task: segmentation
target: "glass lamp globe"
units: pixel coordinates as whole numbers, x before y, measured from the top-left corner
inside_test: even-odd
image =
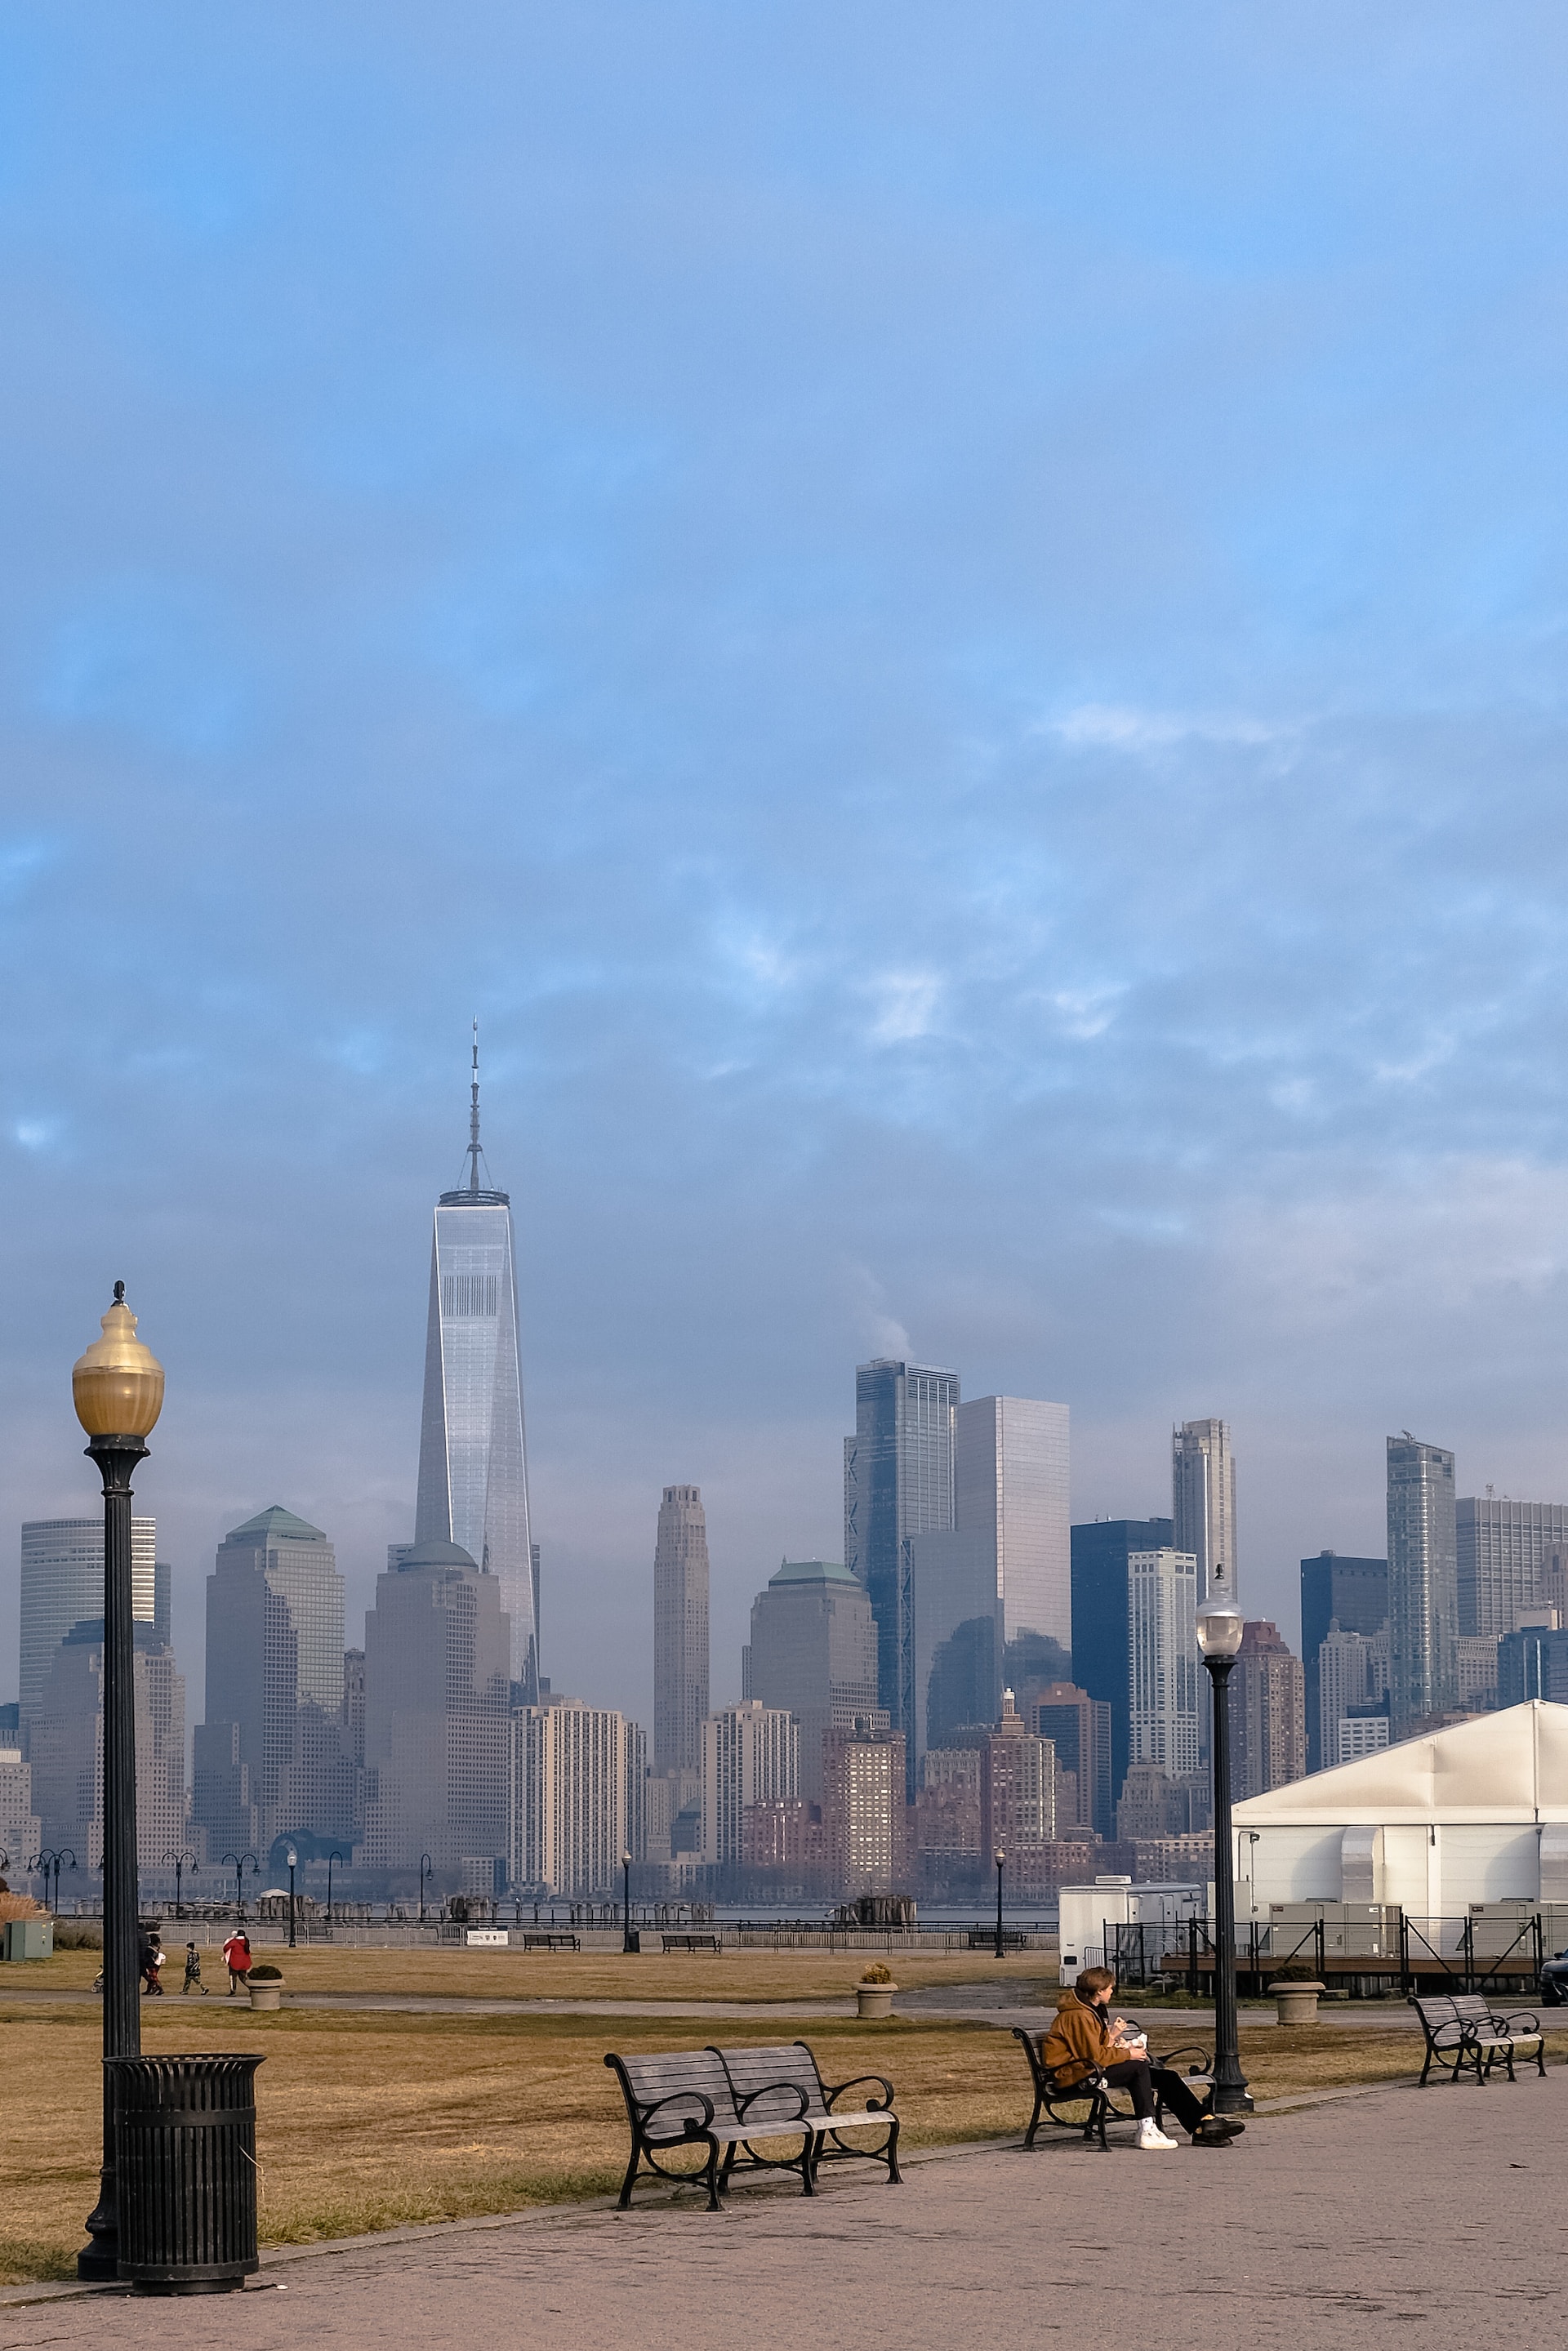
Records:
[[[1197,1611],[1197,1629],[1199,1649],[1206,1659],[1232,1659],[1238,1655],[1243,1635],[1243,1617],[1232,1588],[1231,1579],[1222,1562],[1217,1562],[1212,1574],[1209,1593]]]
[[[124,1282],[116,1282],[113,1303],[101,1320],[102,1336],[87,1349],[72,1368],[73,1400],[79,1422],[89,1437],[145,1437],[157,1423],[164,1395],[164,1369],[137,1335],[137,1319],[124,1301]]]

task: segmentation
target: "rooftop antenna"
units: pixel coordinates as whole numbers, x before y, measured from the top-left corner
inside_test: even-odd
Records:
[[[476,1196],[479,1192],[480,1128],[477,1022],[476,1017],[473,1022],[472,1068],[469,1157],[470,1163],[468,1189],[471,1195]]]

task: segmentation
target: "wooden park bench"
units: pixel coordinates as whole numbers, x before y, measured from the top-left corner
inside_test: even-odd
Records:
[[[631,2157],[618,2202],[624,2210],[642,2168],[665,2179],[706,2188],[709,2210],[720,2210],[720,2195],[737,2169],[787,2169],[800,2176],[803,2195],[813,2195],[818,2167],[832,2137],[832,2155],[861,2155],[887,2162],[890,2181],[897,2184],[896,2125],[891,2085],[878,2076],[829,2088],[807,2043],[782,2048],[695,2051],[626,2057],[609,2053],[603,2060],[621,2083],[632,2137]],[[886,2145],[873,2149],[852,2148],[837,2137],[841,2130],[877,2125],[887,2130]],[[839,2112],[834,2102],[849,2088],[864,2088],[872,2081],[885,2095],[885,2105],[873,2099],[856,2112]],[[659,2158],[678,2147],[706,2148],[706,2158],[699,2171],[669,2169]],[[788,2145],[799,2139],[796,2152],[763,2154],[757,2142]]]
[[[1510,2082],[1515,2082],[1514,2059],[1516,2052],[1536,2060],[1541,2078],[1545,2076],[1544,2039],[1538,2018],[1529,2011],[1498,2014],[1482,1994],[1437,1995],[1425,1993],[1412,1996],[1426,2036],[1426,2054],[1418,2086],[1427,2086],[1433,2062],[1448,2068],[1450,2083],[1473,2069],[1478,2085],[1489,2082],[1494,2062],[1501,2055]]]
[[[902,2184],[896,2158],[899,2126],[891,2083],[883,2076],[870,2074],[832,2085],[825,2084],[812,2049],[804,2041],[789,2044],[716,2050],[735,2096],[753,2122],[764,2121],[770,2112],[768,2085],[784,2085],[777,2103],[779,2114],[792,2113],[795,2093],[805,2095],[804,2119],[816,2126],[816,2139],[810,2164],[814,2180],[823,2160],[865,2159],[885,2165],[890,2184]],[[877,2145],[857,2146],[841,2137],[842,2131],[878,2128],[885,2135]],[[877,2093],[841,2108],[838,2102],[852,2091]]]
[[[1097,2137],[1101,2150],[1109,2152],[1105,2127],[1109,2121],[1134,2120],[1131,2108],[1115,2104],[1115,2091],[1097,2068],[1066,2086],[1058,2078],[1057,2070],[1045,2065],[1043,2052],[1045,2036],[1014,2026],[1013,2036],[1024,2048],[1033,2088],[1034,2106],[1023,2145],[1032,2151],[1041,2120],[1081,2131],[1085,2142]],[[1213,2061],[1209,2051],[1190,2043],[1162,2055],[1152,2055],[1153,2065],[1175,2068],[1181,2058],[1199,2060],[1187,2069],[1190,2078],[1200,2079],[1207,2075]],[[1155,2085],[1155,2122],[1163,2125],[1164,2105]]]
[[[549,1931],[542,1930],[524,1930],[521,1938],[524,1950],[536,1949],[580,1951],[580,1936],[566,1931]]]
[[[666,1953],[674,1950],[711,1952],[716,1955],[722,1955],[722,1943],[720,1936],[714,1932],[693,1932],[674,1931],[662,1933],[663,1950]]]

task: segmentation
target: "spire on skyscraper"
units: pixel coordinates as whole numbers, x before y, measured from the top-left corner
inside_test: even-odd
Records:
[[[434,1220],[414,1541],[456,1543],[471,1555],[485,1574],[498,1576],[512,1644],[512,1678],[530,1704],[538,1691],[537,1552],[531,1538],[517,1330],[513,1237],[508,1194],[491,1186],[480,1139],[476,1021],[472,1048],[468,1169],[462,1187],[441,1193]]]
[[[492,1187],[480,1138],[478,1026],[476,1018],[473,1022],[470,1118],[470,1138],[465,1155],[469,1163],[466,1182],[458,1191],[441,1195],[443,1205],[470,1204],[507,1205],[509,1196]],[[480,1184],[480,1166],[484,1161],[486,1183]]]

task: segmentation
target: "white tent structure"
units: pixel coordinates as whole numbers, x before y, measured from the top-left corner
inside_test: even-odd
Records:
[[[1458,1919],[1482,1905],[1520,1904],[1534,1908],[1568,1904],[1568,1706],[1533,1700],[1396,1745],[1240,1802],[1234,1807],[1238,1917],[1267,1917],[1271,1906],[1324,1903],[1397,1905],[1412,1917]]]

